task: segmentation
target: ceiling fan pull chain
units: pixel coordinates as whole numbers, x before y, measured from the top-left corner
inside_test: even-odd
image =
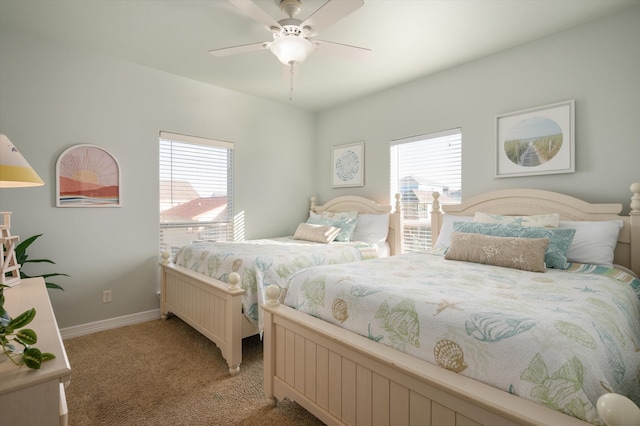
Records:
[[[294,63],[296,62],[291,61],[290,64],[290,95],[289,100],[291,103],[292,99],[293,88],[294,70]]]

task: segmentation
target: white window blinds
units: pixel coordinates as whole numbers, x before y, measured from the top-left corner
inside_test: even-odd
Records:
[[[159,141],[160,209],[160,250],[175,253],[180,246],[196,241],[228,241],[233,239],[233,143],[165,132],[161,132]]]
[[[461,128],[391,141],[390,152],[390,192],[392,206],[395,201],[395,194],[400,194],[403,214],[403,239],[402,252],[423,251],[432,247],[430,214],[433,200],[432,194],[435,190],[440,193],[439,200],[441,204],[458,204],[461,200]]]

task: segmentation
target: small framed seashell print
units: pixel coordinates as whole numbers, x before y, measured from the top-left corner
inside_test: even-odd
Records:
[[[355,187],[364,185],[364,141],[350,144],[332,147],[331,169],[332,173],[331,180],[331,186],[335,188],[340,187]]]

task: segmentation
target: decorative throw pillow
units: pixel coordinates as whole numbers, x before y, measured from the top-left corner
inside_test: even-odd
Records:
[[[310,216],[306,223],[310,224],[321,225],[326,225],[339,228],[340,232],[334,240],[341,242],[346,242],[351,241],[353,233],[355,229],[357,223],[357,219],[323,219],[325,218],[315,219]]]
[[[502,237],[479,234],[452,232],[451,244],[445,255],[445,259],[456,260],[478,263],[536,272],[545,272],[545,251],[549,243],[549,238],[536,238]]]
[[[586,264],[600,265],[609,267],[613,266],[614,253],[618,238],[623,225],[623,220],[615,220],[611,221],[560,221],[559,228],[572,228],[577,230],[567,254],[568,261]]]
[[[294,239],[323,243],[330,243],[335,239],[340,232],[340,228],[324,225],[319,225],[304,223],[300,223],[297,228],[294,234]]]
[[[558,269],[568,269],[567,254],[576,231],[568,228],[564,229],[545,228],[535,227],[527,227],[499,224],[491,224],[471,222],[455,222],[453,227],[454,231],[459,232],[473,233],[496,236],[530,238],[548,238],[550,241],[545,253],[545,262],[547,267]]]
[[[498,215],[480,212],[476,212],[474,216],[474,222],[483,223],[494,223],[519,226],[532,227],[538,227],[557,228],[559,223],[559,214],[529,215],[531,216],[510,216]]]

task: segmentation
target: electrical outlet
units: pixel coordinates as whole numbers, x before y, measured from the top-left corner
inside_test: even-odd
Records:
[[[104,290],[103,292],[102,299],[103,303],[108,303],[112,301],[112,294],[111,290]]]

